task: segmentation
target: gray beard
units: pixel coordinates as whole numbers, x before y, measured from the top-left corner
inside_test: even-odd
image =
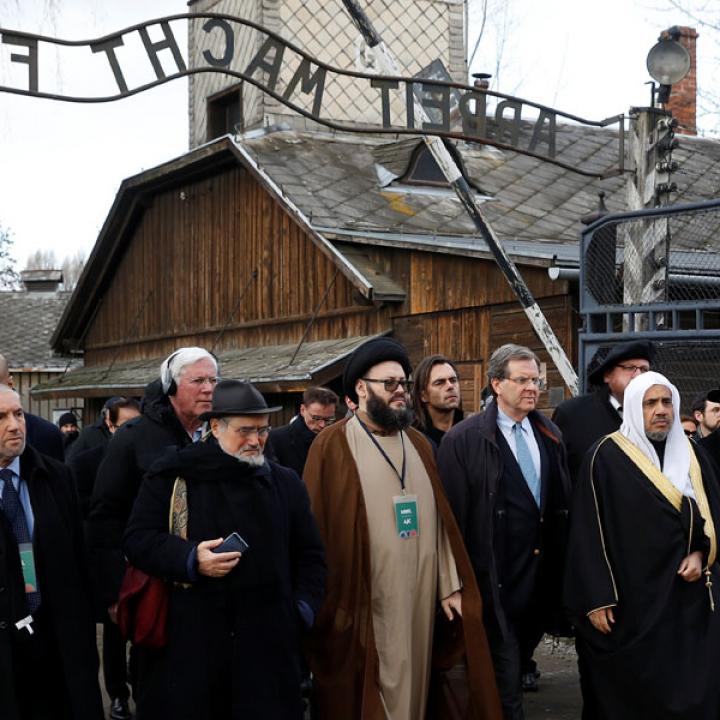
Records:
[[[647,438],[652,441],[659,442],[666,440],[668,435],[669,431],[647,431],[646,434]]]
[[[264,464],[265,460],[263,453],[253,456],[243,456],[239,453],[233,455],[238,461],[247,465],[254,467],[260,467]]]

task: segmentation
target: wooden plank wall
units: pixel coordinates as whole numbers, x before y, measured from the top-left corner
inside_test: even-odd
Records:
[[[441,353],[456,362],[482,366],[480,370],[472,367],[473,379],[481,378],[481,384],[471,389],[468,385],[470,368],[463,377],[463,399],[468,408],[477,409],[480,393],[486,381],[485,374],[488,360],[494,349],[510,342],[530,347],[547,365],[548,389],[563,388],[563,382],[549,356],[535,334],[523,310],[514,302],[458,310],[420,314],[394,319],[394,336],[408,348],[413,366],[427,355]],[[569,356],[573,357],[575,348],[571,298],[567,294],[543,299],[539,303],[552,327]],[[550,408],[550,392],[541,395],[540,409]]]
[[[211,347],[222,329],[227,326],[218,349],[298,343],[322,295],[331,288],[306,340],[310,341],[380,333],[391,329],[407,346],[414,363],[427,354],[439,352],[467,365],[463,381],[476,406],[481,388],[477,386],[492,349],[508,341],[531,346],[549,366],[548,380],[556,398],[563,384],[508,285],[492,261],[427,251],[365,245],[364,250],[378,268],[407,289],[404,303],[374,305],[362,299],[337,268],[243,167],[233,166],[154,194],[139,220],[86,338],[85,364],[90,365],[165,356],[179,346],[194,344]],[[575,353],[575,330],[567,282],[551,282],[544,267],[521,267],[522,274],[571,359]],[[283,412],[274,422],[286,422],[294,411],[293,398],[285,399]],[[257,279],[247,284],[253,270],[257,270]]]
[[[67,411],[74,411],[78,417],[82,419],[84,404],[84,398],[76,398],[38,399],[30,395],[30,389],[34,386],[58,377],[59,373],[41,372],[25,372],[11,369],[15,389],[20,395],[24,410],[55,423],[55,415]]]
[[[326,302],[307,340],[369,334],[391,326],[388,313],[354,302],[352,286],[302,230],[242,167],[232,167],[211,177],[168,190],[155,196],[139,223],[90,330],[86,341],[86,365],[165,355],[179,344],[211,345],[225,324],[229,324],[221,346],[226,348],[297,342],[323,294],[331,286]],[[245,289],[253,269],[258,271],[258,278]]]

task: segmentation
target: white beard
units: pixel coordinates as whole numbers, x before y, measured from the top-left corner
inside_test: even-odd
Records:
[[[258,455],[250,456],[243,455],[241,451],[232,455],[239,461],[250,466],[256,467],[260,467],[265,463],[264,453],[260,452]]]

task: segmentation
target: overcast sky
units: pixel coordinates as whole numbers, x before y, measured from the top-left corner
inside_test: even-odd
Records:
[[[177,80],[164,86],[112,103],[89,105],[72,104],[0,93],[0,226],[12,230],[19,267],[23,268],[26,257],[37,249],[54,249],[59,260],[81,249],[89,253],[123,179],[181,154],[187,150],[187,81]],[[491,0],[492,13],[472,69],[497,74],[497,57],[501,57],[500,73],[491,87],[594,120],[625,112],[632,105],[649,105],[645,58],[663,28],[686,21],[666,9],[668,0],[543,0]],[[186,11],[185,0],[122,0],[55,0],[49,4],[60,7],[52,18],[47,15],[48,0],[0,0],[0,26],[75,40],[95,38],[151,18]],[[67,63],[63,55],[64,65],[54,76],[40,78],[41,88],[53,85],[67,91],[89,89],[106,78],[91,77],[81,60]],[[10,47],[0,45],[0,84],[17,85],[17,74],[25,68],[9,61]],[[698,40],[700,86],[711,81],[709,43]],[[148,72],[146,55],[143,51],[127,54],[139,67],[124,66],[128,73]],[[471,49],[477,36],[479,0],[472,0],[469,38]],[[40,66],[54,71],[53,58],[40,58]],[[184,49],[186,38],[184,30],[176,34]]]

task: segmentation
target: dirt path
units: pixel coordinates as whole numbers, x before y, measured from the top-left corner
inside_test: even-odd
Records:
[[[545,638],[536,651],[535,657],[541,676],[538,682],[540,690],[536,693],[524,693],[524,704],[526,720],[579,720],[582,706],[577,667],[576,656],[572,642],[565,641],[555,646],[550,639]]]

